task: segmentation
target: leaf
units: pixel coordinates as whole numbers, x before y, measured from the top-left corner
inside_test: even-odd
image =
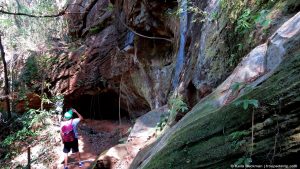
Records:
[[[253,100],[248,100],[249,104],[251,104],[256,108],[258,108],[259,104],[258,105],[258,100],[252,99]]]
[[[272,20],[266,19],[268,20],[263,21],[261,25],[264,27],[268,27],[270,25],[271,21]]]
[[[246,158],[244,161],[245,166],[246,165],[250,165],[252,163],[252,159],[250,158]]]
[[[231,89],[233,92],[238,90],[240,87],[241,83],[237,82],[235,82],[231,87]]]
[[[244,101],[243,104],[244,111],[245,110],[248,108],[248,102]]]
[[[248,105],[252,105],[256,108],[260,107],[259,106],[259,104],[258,100],[254,99],[247,99],[243,100],[240,100],[234,103],[237,107],[238,106],[241,104],[244,104],[242,105],[244,110],[245,110],[250,106]]]
[[[237,161],[233,164],[238,165],[239,165],[243,164],[244,160],[243,156],[242,158],[239,158],[238,161]]]

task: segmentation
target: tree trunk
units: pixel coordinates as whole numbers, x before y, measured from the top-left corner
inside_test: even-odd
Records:
[[[0,44],[1,56],[3,64],[4,74],[5,85],[4,90],[5,90],[6,100],[7,110],[8,118],[11,118],[10,104],[9,95],[10,91],[9,93],[9,87],[8,78],[7,67],[5,59],[5,54],[4,49],[2,44],[1,35],[0,36]]]
[[[45,71],[42,76],[42,83],[41,96],[41,107],[40,105],[42,112],[44,110],[43,106],[44,102],[44,97],[45,99],[44,94],[44,85],[45,81],[44,83],[45,79]]]

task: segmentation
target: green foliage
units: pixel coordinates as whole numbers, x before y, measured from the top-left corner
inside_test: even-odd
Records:
[[[156,127],[156,131],[162,131],[163,129],[166,125],[168,121],[169,114],[165,115],[161,115],[160,120],[156,125],[155,129]]]
[[[66,22],[63,22],[62,17],[48,18],[37,18],[18,15],[11,15],[0,15],[0,29],[3,34],[2,38],[5,49],[7,53],[14,53],[14,60],[19,62],[20,61],[29,56],[32,51],[48,51],[50,45],[54,45],[52,39],[63,39],[66,34]],[[60,11],[63,4],[55,0],[46,0],[40,1],[1,1],[1,9],[5,11],[13,12],[17,12],[31,14],[35,15],[56,14]],[[21,85],[21,82],[25,81],[29,83],[31,79],[35,80],[39,78],[36,74],[39,70],[33,70],[39,66],[33,64],[33,58],[26,63],[29,68],[25,71],[17,72],[20,70],[10,70],[13,72],[9,72],[10,77],[9,77],[14,85],[14,92],[18,90],[17,86]],[[23,75],[22,79],[13,79],[21,74]],[[17,62],[8,62],[15,64]],[[15,65],[11,66],[14,68]]]
[[[188,109],[187,104],[184,102],[182,97],[178,96],[172,96],[169,101],[168,103],[169,105],[169,116],[167,121],[168,121],[167,123],[171,125],[175,120],[178,113],[183,113],[187,111]],[[165,119],[161,119],[162,121],[161,125],[163,129],[165,122],[164,124]]]
[[[165,11],[164,15],[165,13],[165,16],[178,16],[178,10],[169,8]]]
[[[244,100],[239,100],[234,103],[237,107],[238,106],[242,105],[244,110],[248,109],[249,105],[251,105],[256,108],[258,108],[259,104],[258,100],[254,99],[242,99]],[[242,82],[243,83],[237,82],[236,82],[229,88],[231,89],[233,94],[237,93],[238,92],[242,89],[246,90],[245,91],[245,92],[249,92],[252,88],[252,87]]]
[[[41,104],[43,105],[44,103],[48,104],[52,104],[53,103],[52,100],[48,97],[46,93],[44,93],[40,96],[41,100]],[[49,88],[49,84],[48,86],[47,82],[45,86],[48,88]]]
[[[46,117],[47,119],[51,113],[50,112],[38,110],[30,109],[29,111],[25,113],[21,116],[15,119],[16,120],[10,123],[13,123],[15,128],[11,132],[11,134],[6,137],[0,144],[0,148],[1,148],[7,152],[7,153],[4,158],[5,159],[11,158],[12,156],[16,155],[18,151],[16,143],[20,141],[24,141],[31,137],[33,137],[37,136],[38,132],[38,130],[34,131],[30,129],[35,126],[37,124],[41,124],[46,125],[45,121]]]
[[[258,108],[259,104],[258,100],[254,99],[246,99],[242,100],[239,100],[235,102],[235,105],[238,106],[242,105],[244,110],[247,110],[249,106],[250,105],[255,106],[253,107]]]
[[[252,90],[253,88],[253,87],[243,82],[239,83],[241,82],[236,82],[229,88],[232,90],[233,94],[235,94],[241,90],[244,89],[244,92],[248,92]]]
[[[231,146],[235,151],[239,149],[245,145],[246,144],[246,140],[243,138],[245,137],[250,133],[247,131],[237,131],[232,133],[231,133],[228,138],[228,141],[232,141],[231,144]]]
[[[269,10],[263,10],[261,11],[256,15],[253,17],[254,20],[256,24],[257,24],[261,25],[264,29],[268,28],[272,20],[267,18],[267,16],[269,12]]]
[[[169,9],[168,8],[165,12],[165,14],[171,16],[175,16],[180,17],[180,15],[186,12],[189,13],[193,14],[192,22],[203,22],[207,19],[208,15],[208,13],[199,8],[194,2],[190,0],[186,0],[187,2],[187,7],[188,8],[184,9],[181,7],[177,8],[177,10]],[[179,3],[181,3],[180,1]]]
[[[15,142],[16,141],[20,141],[25,139],[30,136],[35,136],[36,134],[36,133],[32,131],[25,127],[23,129],[16,132],[17,133],[12,134],[5,138],[3,142],[1,142],[0,147],[4,147],[9,146]]]
[[[39,73],[39,69],[36,57],[32,56],[30,57],[26,60],[25,65],[23,68],[22,72],[20,76],[20,80],[23,82],[29,84],[27,83],[32,83],[32,81],[36,81],[36,80],[40,79]]]
[[[221,9],[225,9],[226,5],[226,0],[220,0],[220,5]]]
[[[242,165],[246,166],[251,164],[252,162],[252,158],[250,157],[244,156],[240,158],[239,157],[238,161],[237,161],[233,164],[238,165]]]
[[[237,54],[233,53],[231,53],[229,58],[228,61],[230,67],[236,66],[235,65],[238,63],[238,59]]]
[[[2,18],[4,19],[0,18],[0,25],[4,27],[10,27],[14,25],[12,24],[14,24],[12,20],[4,18]]]
[[[243,34],[250,31],[251,30],[257,25],[259,25],[263,27],[263,29],[267,29],[272,21],[272,20],[267,18],[267,16],[269,12],[269,10],[261,10],[261,11],[257,13],[253,12],[248,8],[244,10],[242,14],[237,20],[235,30],[236,33],[240,33]]]
[[[247,3],[241,0],[236,1],[220,0],[220,9],[219,13],[222,13],[220,20],[227,24],[228,31],[228,35],[226,39],[229,47],[228,62],[228,66],[232,68],[236,66],[240,62],[241,58],[247,54],[251,49],[259,44],[262,38],[265,39],[270,27],[272,20],[270,18],[269,14],[275,10],[273,5],[277,3],[276,1],[267,1],[263,0],[253,2],[248,1]],[[281,4],[281,2],[278,3]]]
[[[171,108],[170,111],[170,115],[172,116],[176,115],[179,112],[184,112],[188,110],[187,104],[183,101],[182,97],[173,97],[169,100],[169,104]]]
[[[217,19],[219,16],[218,12],[215,11],[211,13],[211,19],[212,21],[217,20]]]
[[[46,81],[49,70],[50,72],[51,70],[51,66],[58,61],[56,57],[51,57],[47,55],[38,56],[35,52],[29,57],[28,57],[26,61],[24,66],[21,71],[22,72],[19,76],[19,79],[14,82],[13,86],[20,91],[19,93],[20,99],[25,98],[26,94],[27,93],[31,91],[41,90],[42,86],[43,87],[42,91],[43,90],[47,88],[48,90],[51,84]],[[40,97],[45,100],[41,100],[46,102],[48,101],[46,97],[48,96],[44,95]]]
[[[229,137],[234,140],[236,139],[240,139],[243,138],[243,137],[248,135],[250,133],[244,130],[242,131],[237,131],[230,134]]]
[[[197,22],[199,23],[204,22],[207,18],[208,17],[208,13],[204,11],[197,6],[192,3],[187,3],[189,4],[187,10],[189,12],[194,14],[194,16],[192,22]]]
[[[30,120],[28,121],[29,127],[33,127],[35,124],[39,123],[46,124],[45,119],[46,121],[47,116],[48,118],[51,113],[49,111],[41,110],[30,109],[28,112],[30,113]]]
[[[95,34],[99,33],[101,29],[98,27],[92,27],[91,29],[90,27],[89,33],[93,35],[94,34]]]
[[[235,32],[244,33],[249,31],[251,27],[251,20],[250,22],[251,16],[251,11],[248,7],[248,9],[244,10],[242,14],[237,20],[237,26],[235,28]]]
[[[114,6],[110,1],[107,8],[108,11],[113,11],[114,10]]]
[[[235,92],[241,89],[245,84],[244,83],[236,82],[230,87],[233,92]]]
[[[188,109],[187,104],[183,101],[182,97],[178,97],[172,96],[168,103],[169,103],[169,112],[165,114],[161,115],[160,120],[156,125],[155,127],[156,131],[162,131],[166,125],[172,123],[175,119],[176,115],[179,113],[186,112]]]

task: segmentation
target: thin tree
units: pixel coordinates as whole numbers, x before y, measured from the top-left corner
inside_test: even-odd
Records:
[[[4,85],[5,97],[7,109],[8,118],[10,119],[11,117],[10,103],[9,96],[9,82],[8,78],[7,67],[5,59],[5,54],[4,49],[2,43],[2,34],[0,31],[0,44],[1,56],[3,64],[4,73],[5,87]]]

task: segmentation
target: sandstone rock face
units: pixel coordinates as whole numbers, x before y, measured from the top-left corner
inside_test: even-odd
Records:
[[[213,0],[98,0],[74,0],[68,9],[67,21],[69,34],[72,38],[58,44],[53,50],[58,59],[53,65],[49,76],[50,90],[52,95],[62,93],[65,97],[64,103],[66,108],[80,105],[82,112],[97,113],[91,108],[101,105],[94,98],[103,98],[110,101],[108,107],[116,108],[109,112],[117,116],[119,111],[127,112],[136,122],[126,144],[117,145],[106,152],[99,159],[114,158],[115,162],[114,167],[155,169],[160,168],[224,168],[237,161],[251,158],[256,163],[264,163],[285,162],[300,165],[296,158],[300,151],[299,136],[300,54],[300,25],[299,0],[256,1],[244,0],[227,1]],[[156,124],[161,120],[160,115],[165,114],[168,109],[165,105],[173,92],[182,96],[192,110],[158,139],[154,137]],[[29,101],[32,108],[39,108],[41,100],[37,95],[29,95]],[[259,102],[259,108],[249,104],[246,110],[239,104],[255,100]],[[182,53],[182,69],[176,74],[178,53]],[[25,102],[20,102],[15,109],[20,112],[24,111]],[[171,83],[178,78],[180,83],[175,86]],[[187,3],[188,8],[182,10],[183,3]],[[238,83],[237,89],[232,89]],[[84,102],[85,98],[91,99]]]
[[[292,50],[298,50],[298,32],[294,32],[299,24],[288,24],[278,29],[289,18],[296,13],[300,3],[292,0],[284,1],[249,1],[239,0],[234,2],[213,0],[199,1],[193,0],[188,2],[188,21],[185,28],[187,31],[184,36],[180,36],[180,3],[185,1],[168,0],[164,1],[156,0],[152,1],[140,0],[124,1],[118,0],[98,0],[87,1],[79,0],[68,10],[72,11],[67,17],[69,25],[69,32],[74,41],[58,52],[60,60],[54,65],[51,77],[51,87],[55,92],[65,94],[65,107],[74,105],[83,96],[88,95],[92,97],[106,93],[114,93],[106,99],[113,99],[113,107],[120,107],[128,112],[131,117],[138,117],[167,103],[169,97],[174,91],[178,91],[193,110],[189,118],[195,117],[195,120],[187,120],[188,124],[179,124],[165,135],[173,134],[182,127],[192,124],[200,118],[195,115],[201,111],[215,112],[216,108],[229,104],[245,90],[243,88],[236,92],[231,91],[231,86],[235,83],[246,83],[256,87],[272,75],[277,67]],[[172,85],[176,68],[177,53],[180,48],[184,49],[183,68],[179,75],[179,87]],[[152,157],[140,166],[134,163],[135,167],[147,166]],[[243,21],[247,22],[250,27],[242,27],[239,23]],[[143,152],[148,155],[157,152],[152,150]],[[185,43],[180,43],[180,37],[185,37]],[[137,163],[140,159],[145,160],[145,156],[138,156]],[[161,147],[164,148],[168,142],[164,142]],[[118,148],[124,150],[124,146]],[[200,101],[199,105],[193,108]],[[164,140],[168,140],[167,135]]]
[[[299,115],[297,106],[299,97],[299,74],[299,61],[300,55],[299,51],[300,33],[300,12],[283,24],[269,39],[269,42],[255,48],[247,55],[233,72],[212,94],[208,96],[199,103],[178,123],[168,131],[167,131],[163,137],[146,152],[140,153],[132,164],[131,168],[180,168],[184,167],[189,168],[213,168],[228,167],[242,158],[251,158],[255,164],[275,163],[294,164],[300,163],[292,156],[299,155],[299,144],[298,140],[299,132]],[[245,83],[248,85],[258,86],[231,103],[238,95],[243,93],[243,91],[236,91],[231,88],[234,82]],[[247,109],[241,110],[242,106],[237,102],[247,100],[254,99],[260,102],[259,109]],[[235,137],[237,133],[244,133],[243,136]],[[269,154],[271,148],[274,154]],[[287,88],[292,89],[291,94]],[[267,161],[270,157],[273,161]],[[209,154],[206,153],[210,150]]]
[[[159,38],[173,39],[174,34],[176,34],[176,26],[169,24],[177,22],[174,16],[169,16],[165,17],[161,11],[170,8],[175,8],[178,2],[170,1],[163,2],[159,1],[151,1],[151,3],[140,1],[135,1],[124,3],[118,1],[110,2],[106,0],[100,1],[79,1],[75,3],[82,5],[73,5],[70,9],[71,12],[67,17],[70,26],[69,31],[74,38],[81,38],[67,47],[66,54],[61,54],[59,64],[55,65],[51,76],[54,92],[66,94],[65,101],[66,106],[74,104],[78,98],[83,95],[96,95],[103,92],[112,91],[121,97],[121,107],[129,112],[131,116],[139,116],[152,109],[158,108],[167,102],[167,98],[171,90],[171,81],[173,70],[173,63],[176,44]],[[67,52],[72,48],[73,52]],[[162,22],[166,19],[169,22]],[[140,36],[135,34],[143,34]]]
[[[186,90],[184,94],[188,95],[190,99],[189,104],[191,107],[199,101],[211,91],[224,81],[230,74],[244,56],[257,46],[266,42],[268,38],[289,18],[298,12],[296,9],[300,2],[290,1],[264,2],[257,3],[246,1],[225,2],[221,2],[216,0],[210,0],[206,1],[193,1],[194,7],[199,7],[206,12],[206,16],[203,22],[197,22],[200,14],[194,13],[192,17],[196,21],[189,24],[189,30],[187,36],[187,48],[185,72],[183,78],[183,85]],[[251,10],[250,14],[246,18],[249,28],[241,28],[239,23],[244,20],[241,18],[246,15]],[[261,23],[265,21],[269,23],[263,26]]]
[[[175,8],[177,8],[177,4],[178,4],[176,0],[168,0],[163,2],[158,0],[148,1],[133,0],[124,4],[124,11],[125,17],[128,22],[128,25],[135,29],[136,30],[142,32],[151,36],[156,36],[173,38],[175,33],[177,33],[176,28],[174,25],[169,25],[169,21],[170,23],[172,19],[173,18],[166,16],[166,12]]]

